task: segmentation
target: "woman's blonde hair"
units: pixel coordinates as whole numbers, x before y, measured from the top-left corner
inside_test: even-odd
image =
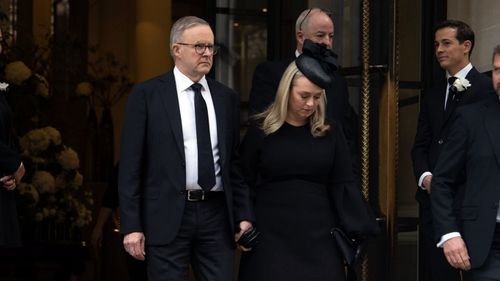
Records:
[[[284,73],[279,84],[276,94],[275,101],[263,112],[255,115],[253,118],[258,120],[262,120],[261,128],[266,135],[269,135],[277,131],[284,123],[286,119],[288,111],[288,103],[291,91],[297,80],[301,77],[307,77],[302,74],[297,67],[294,60],[287,68]],[[325,135],[330,128],[330,126],[325,123],[326,99],[324,90],[323,89],[318,106],[313,114],[309,118],[309,122],[311,130],[311,134],[315,137],[320,137]]]

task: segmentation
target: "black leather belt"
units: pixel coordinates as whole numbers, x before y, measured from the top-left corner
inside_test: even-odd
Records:
[[[220,192],[212,191],[207,192],[203,190],[186,190],[185,194],[186,196],[186,200],[190,202],[195,202],[204,201],[216,198],[221,198],[224,196],[224,192]]]

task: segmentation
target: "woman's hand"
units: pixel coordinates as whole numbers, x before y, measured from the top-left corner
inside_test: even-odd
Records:
[[[235,236],[235,242],[239,242],[238,241],[243,233],[249,229],[252,228],[252,223],[248,221],[241,221],[239,227],[240,225],[240,232],[236,233]],[[252,249],[250,248],[246,248],[240,245],[238,245],[238,248],[243,251],[249,251]]]
[[[14,176],[12,175],[8,176],[5,176],[1,178],[0,177],[0,182],[5,189],[9,191],[14,190],[16,187],[16,180]]]

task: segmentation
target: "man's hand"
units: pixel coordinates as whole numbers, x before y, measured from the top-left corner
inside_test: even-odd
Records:
[[[251,222],[247,221],[241,221],[239,227],[240,225],[240,232],[236,233],[235,236],[235,241],[237,242],[240,238],[243,233],[247,230],[251,228],[252,226]],[[238,248],[243,251],[250,251],[251,249],[243,247],[240,245],[238,245]]]
[[[21,162],[20,166],[19,166],[17,171],[12,175],[6,176],[0,178],[0,184],[6,189],[10,191],[15,189],[20,182],[25,173],[25,169],[23,163]]]
[[[128,253],[133,257],[138,260],[140,260],[144,261],[145,259],[145,237],[143,233],[141,232],[133,232],[124,236],[123,244],[126,251]]]
[[[425,176],[422,182],[422,185],[429,195],[431,192],[431,187],[432,175],[428,175],[426,176]]]
[[[446,241],[443,245],[443,250],[446,257],[450,265],[455,268],[464,270],[468,271],[471,267],[470,263],[470,259],[465,243],[461,237],[455,237]]]

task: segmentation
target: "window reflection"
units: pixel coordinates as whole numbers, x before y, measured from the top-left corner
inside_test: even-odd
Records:
[[[240,95],[242,103],[242,120],[246,120],[245,116],[246,112],[246,104],[251,87],[252,77],[255,67],[260,63],[267,60],[267,1],[259,1],[254,1],[224,1],[217,1],[216,26],[216,41],[221,47],[219,54],[215,57],[216,65],[215,71],[216,79],[237,91]]]

